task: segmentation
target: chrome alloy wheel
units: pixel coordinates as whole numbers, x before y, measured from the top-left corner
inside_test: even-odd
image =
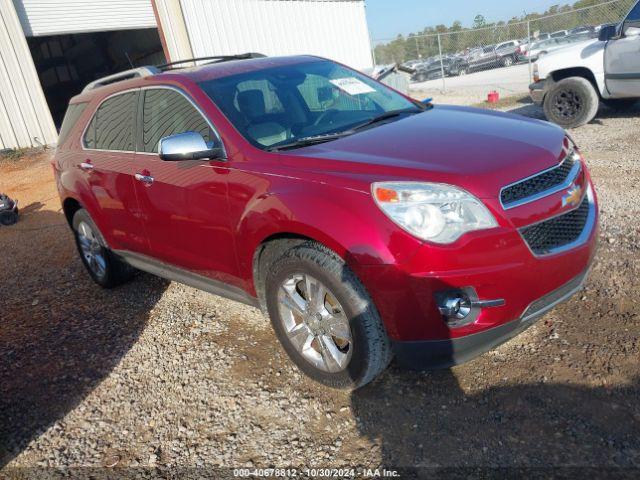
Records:
[[[320,370],[332,373],[343,371],[348,365],[352,355],[353,343],[349,321],[344,310],[331,291],[318,280],[307,274],[296,274],[287,278],[280,287],[278,291],[278,304],[281,320],[287,336],[291,343],[304,359]]]
[[[78,231],[77,231],[79,246],[86,263],[92,272],[99,278],[103,278],[106,272],[106,260],[104,254],[104,250],[91,226],[83,221],[78,224]]]

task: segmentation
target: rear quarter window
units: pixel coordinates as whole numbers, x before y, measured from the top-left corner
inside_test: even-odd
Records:
[[[87,102],[82,102],[80,103],[75,103],[69,105],[66,112],[59,132],[58,141],[58,145],[62,146],[66,141],[69,135],[77,123],[80,117],[84,111],[87,105]]]
[[[84,143],[86,148],[102,150],[119,151],[134,151],[134,132],[137,92],[128,92],[113,96],[104,101],[98,108],[85,132]]]

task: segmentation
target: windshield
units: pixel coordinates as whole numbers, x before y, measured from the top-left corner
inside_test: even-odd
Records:
[[[295,142],[308,138],[343,132],[390,112],[416,112],[421,111],[417,104],[362,74],[329,61],[321,60],[312,60],[302,63],[268,68],[205,81],[198,85],[211,98],[240,133],[252,144],[262,149]]]

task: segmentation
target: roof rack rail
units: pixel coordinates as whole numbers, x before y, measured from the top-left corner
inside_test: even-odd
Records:
[[[258,58],[265,58],[266,55],[259,53],[251,52],[249,53],[231,55],[223,55],[200,57],[185,59],[163,64],[155,66],[161,71],[171,70],[173,69],[184,68],[175,66],[191,62],[214,60],[208,63],[216,63],[235,60],[240,60]]]
[[[130,79],[150,76],[158,74],[164,71],[182,68],[178,66],[185,63],[209,60],[214,60],[208,63],[216,63],[234,60],[240,60],[256,58],[263,58],[267,56],[260,53],[243,53],[245,54],[229,55],[211,56],[194,58],[181,60],[163,64],[156,66],[144,66],[120,72],[107,76],[98,79],[89,83],[83,90],[83,92],[89,91],[104,86],[121,81]]]
[[[89,91],[97,88],[117,82],[134,78],[137,78],[149,76],[157,74],[161,72],[156,66],[146,66],[124,71],[100,78],[88,84],[83,90],[83,92]]]

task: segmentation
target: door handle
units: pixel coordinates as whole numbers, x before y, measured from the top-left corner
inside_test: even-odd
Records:
[[[154,181],[154,179],[152,176],[140,174],[141,173],[136,173],[135,175],[135,179],[147,185],[151,185]]]
[[[94,169],[94,165],[88,162],[83,162],[79,165],[82,170],[86,171],[90,171]]]

